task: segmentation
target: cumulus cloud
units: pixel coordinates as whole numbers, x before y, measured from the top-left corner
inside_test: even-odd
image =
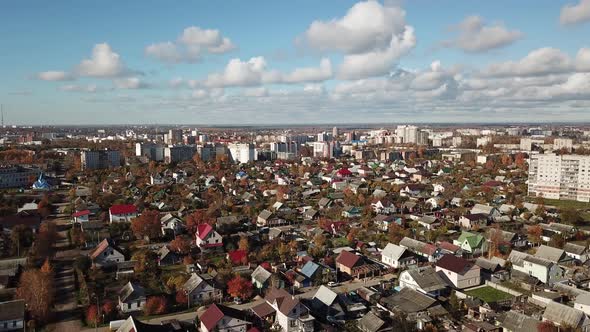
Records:
[[[576,70],[581,71],[590,71],[590,48],[581,48],[578,52],[575,60]]]
[[[443,46],[459,48],[467,52],[484,52],[489,50],[507,46],[519,39],[523,36],[522,32],[515,30],[510,30],[500,23],[489,25],[485,23],[482,17],[475,15],[466,18],[455,28],[457,35],[454,39],[443,42]]]
[[[88,85],[83,85],[72,84],[68,85],[64,85],[59,88],[62,91],[73,92],[94,93],[98,91],[99,89],[96,85],[92,84]]]
[[[222,54],[234,50],[236,47],[230,39],[223,36],[219,30],[213,29],[204,29],[195,26],[191,26],[184,29],[176,41],[170,41],[155,43],[150,45],[145,48],[145,55],[155,58],[161,61],[170,63],[189,62],[194,62],[200,60],[203,54],[207,53],[214,54]]]
[[[268,70],[266,61],[264,57],[254,57],[245,62],[240,59],[231,59],[226,66],[222,73],[214,73],[209,75],[203,84],[208,87],[248,86],[254,86],[262,84],[277,84],[281,83],[288,84],[323,81],[332,78],[332,67],[329,59],[322,59],[319,67],[314,67],[296,68],[291,72],[286,74],[276,70]]]
[[[343,17],[325,21],[313,21],[298,42],[322,52],[341,52],[345,55],[342,62],[338,67],[337,77],[343,79],[357,79],[386,74],[391,70],[397,60],[416,46],[416,40],[413,28],[405,23],[405,11],[397,6],[389,5],[385,6],[376,1],[366,1],[358,3],[351,7]]]
[[[115,86],[116,87],[120,89],[140,89],[149,87],[148,83],[143,82],[137,77],[128,77],[130,78],[125,78],[115,79],[113,82]]]
[[[528,76],[543,75],[567,72],[572,69],[572,62],[567,54],[558,49],[546,47],[531,51],[526,57],[518,61],[509,61],[490,65],[484,72],[485,75],[492,76]]]
[[[405,12],[398,7],[386,7],[375,1],[358,2],[341,18],[328,21],[314,21],[304,34],[304,40],[309,46],[322,51],[340,51],[346,53],[361,53],[388,48],[394,35],[399,35],[405,31]]]
[[[122,61],[119,54],[114,52],[109,44],[105,43],[95,44],[90,58],[82,60],[80,64],[76,68],[75,72],[80,76],[96,77],[103,78],[118,77],[126,75],[130,72],[126,67]]]
[[[580,23],[590,21],[590,0],[580,0],[578,4],[573,5],[569,4],[562,7],[560,15],[560,23],[563,25],[571,25]]]
[[[41,80],[50,81],[64,81],[73,80],[74,78],[72,75],[66,72],[62,71],[44,71],[46,72],[41,72],[37,74],[37,78]]]

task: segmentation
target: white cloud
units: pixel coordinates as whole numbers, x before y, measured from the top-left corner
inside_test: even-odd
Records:
[[[333,77],[331,61],[327,58],[323,58],[320,63],[320,66],[316,68],[314,67],[301,68],[297,68],[290,73],[284,76],[280,81],[287,83],[312,82],[317,82],[327,80]]]
[[[319,67],[296,68],[292,72],[285,74],[275,70],[267,70],[267,63],[264,57],[260,56],[254,57],[247,61],[243,61],[240,59],[231,59],[226,66],[222,73],[214,73],[209,75],[203,84],[208,87],[247,86],[254,86],[262,84],[278,84],[280,83],[289,84],[309,82],[319,82],[332,78],[332,67],[329,59],[322,59]]]
[[[581,48],[578,52],[576,56],[575,63],[576,69],[579,71],[590,71],[590,48]]]
[[[145,52],[146,55],[157,59],[164,62],[174,63],[185,62],[194,62],[199,60],[204,53],[219,54],[223,54],[235,49],[236,47],[230,39],[223,36],[219,30],[209,29],[201,29],[200,27],[192,26],[184,29],[176,41],[169,41],[152,44],[146,47]]]
[[[180,62],[184,60],[190,61],[198,59],[198,56],[193,58],[188,55],[182,54],[177,45],[169,41],[165,42],[152,44],[146,47],[145,51],[146,55],[153,57],[165,62],[171,62],[173,63]]]
[[[572,69],[572,62],[567,54],[558,49],[546,47],[531,51],[526,57],[518,61],[509,61],[490,65],[483,73],[488,76],[528,76],[543,75],[567,72]]]
[[[389,47],[393,36],[402,34],[405,29],[405,12],[398,7],[387,7],[374,0],[356,3],[342,18],[326,21],[314,21],[304,34],[304,41],[313,48],[323,51],[339,51],[350,54],[370,52],[376,49],[385,49]]]
[[[82,60],[82,61],[77,67],[75,71],[78,75],[83,76],[108,78],[111,77],[117,77],[125,75],[129,73],[128,69],[126,68],[119,55],[113,51],[110,45],[106,43],[100,43],[102,44],[97,44],[93,47],[91,58]]]
[[[337,78],[351,80],[383,75],[392,70],[396,61],[415,47],[416,39],[413,28],[405,23],[405,11],[396,5],[389,4],[384,6],[380,2],[371,0],[357,3],[351,7],[343,17],[325,21],[319,20],[312,22],[298,42],[320,51],[325,52],[335,51],[344,53],[343,61],[338,65]]]
[[[37,74],[37,78],[41,80],[50,81],[66,81],[75,79],[69,73],[62,71],[44,71],[46,72],[41,72]]]
[[[73,84],[69,85],[64,85],[59,88],[59,89],[63,91],[74,92],[95,93],[99,90],[97,86],[93,84],[87,85],[82,85]]]
[[[396,61],[402,56],[406,54],[414,48],[416,44],[416,38],[414,33],[414,29],[410,26],[406,26],[404,32],[400,35],[394,35],[391,40],[388,48],[384,50],[377,50],[361,54],[354,54],[346,55],[339,67],[338,77],[342,79],[357,79],[375,76],[379,76],[390,72]]]
[[[268,89],[264,87],[258,87],[256,88],[247,88],[242,91],[243,96],[250,97],[264,97],[268,96]]]
[[[590,0],[580,0],[580,2],[575,5],[569,4],[562,7],[560,15],[560,23],[563,25],[571,25],[580,23],[590,21]]]
[[[500,23],[492,25],[486,25],[483,19],[479,16],[474,15],[466,18],[456,27],[458,34],[454,39],[443,43],[443,45],[450,47],[456,47],[468,52],[482,52],[506,46],[523,37],[523,34],[517,30],[510,30]]]
[[[115,86],[116,87],[120,89],[136,89],[147,88],[148,86],[149,85],[144,82],[143,82],[137,77],[128,77],[130,78],[125,78],[115,79],[113,82]]]
[[[308,84],[304,85],[303,90],[303,92],[308,94],[317,95],[324,94],[325,92],[325,88],[323,84],[311,83],[312,84]]]

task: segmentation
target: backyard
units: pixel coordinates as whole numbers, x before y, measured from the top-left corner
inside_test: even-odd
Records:
[[[492,303],[504,300],[512,299],[510,298],[514,297],[510,294],[496,289],[488,286],[475,289],[466,292],[466,294],[473,297],[478,298],[487,303]]]

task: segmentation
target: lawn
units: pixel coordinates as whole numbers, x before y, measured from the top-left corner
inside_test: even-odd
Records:
[[[590,209],[590,203],[570,200],[563,200],[549,199],[545,198],[544,201],[544,205],[547,206],[554,206],[559,209],[569,208],[578,209],[576,210]],[[529,201],[534,202],[534,198]]]
[[[466,292],[466,294],[474,297],[478,298],[487,303],[491,303],[509,299],[513,297],[512,295],[507,293],[488,286],[476,289]]]

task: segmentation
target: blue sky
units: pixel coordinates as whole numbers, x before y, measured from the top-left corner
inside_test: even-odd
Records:
[[[173,3],[161,1],[6,1],[0,2],[0,41],[0,103],[4,104],[7,122],[18,124],[108,124],[147,123],[237,124],[361,122],[538,121],[590,121],[590,90],[590,0],[480,1],[433,0],[369,2],[334,0],[312,1],[177,1]]]

